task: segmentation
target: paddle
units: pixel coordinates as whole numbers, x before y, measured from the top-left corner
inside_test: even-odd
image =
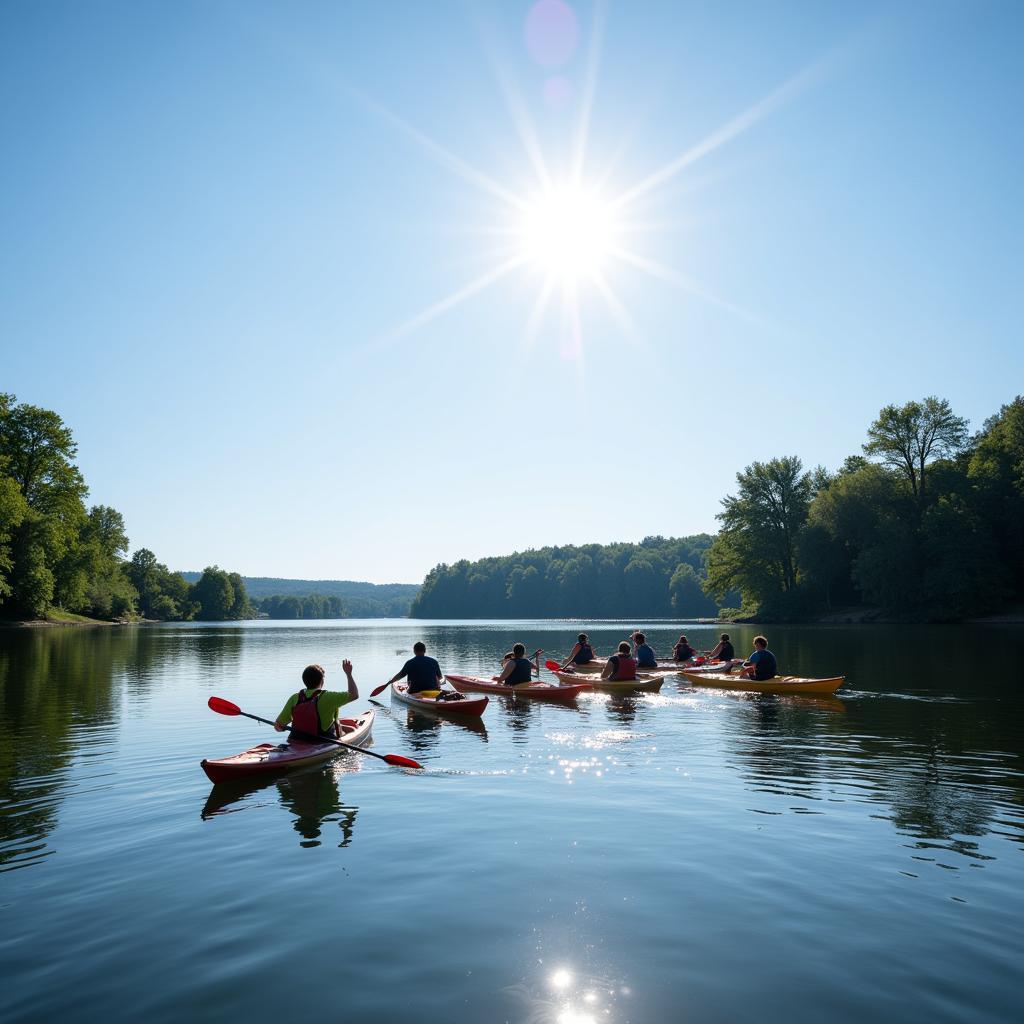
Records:
[[[286,730],[294,735],[308,738],[318,742],[331,743],[364,754],[380,759],[391,765],[400,767],[422,769],[422,765],[412,759],[393,754],[379,754],[359,746],[351,744],[332,738],[315,736],[293,728],[289,726]],[[244,712],[236,705],[224,699],[212,695],[208,701],[208,706],[217,713],[228,716],[243,716],[259,722],[273,726],[274,722],[270,720]]]
[[[545,666],[549,671],[554,672],[564,671],[561,665],[557,662],[550,659],[545,661]]]
[[[390,682],[385,682],[370,692],[370,698],[375,697],[382,693],[387,687],[391,685]]]

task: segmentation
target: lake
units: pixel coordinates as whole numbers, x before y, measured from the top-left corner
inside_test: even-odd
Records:
[[[569,708],[492,698],[479,728],[427,717],[381,696],[372,749],[415,757],[427,770],[411,773],[358,754],[250,787],[211,787],[198,762],[281,738],[257,722],[212,714],[205,703],[214,694],[273,719],[310,661],[328,666],[327,688],[344,688],[340,660],[351,657],[364,709],[370,690],[395,672],[421,637],[447,671],[489,675],[515,639],[557,658],[585,628],[602,654],[638,626],[662,655],[682,630],[697,647],[710,647],[722,627],[636,622],[439,622],[346,620],[0,631],[0,1019],[14,1021],[295,1019],[301,1013],[349,1021],[542,1024],[757,1021],[1018,1021],[1024,956],[1024,626],[763,628],[784,672],[849,677],[838,698],[774,697],[695,688],[672,676],[659,693],[634,697],[585,696]],[[755,627],[729,627],[739,653],[748,653]]]

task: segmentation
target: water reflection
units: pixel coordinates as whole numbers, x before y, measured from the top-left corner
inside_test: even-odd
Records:
[[[358,808],[345,806],[341,801],[339,785],[340,777],[359,768],[354,766],[293,773],[276,779],[216,784],[212,789],[201,812],[204,821],[218,816],[267,805],[255,798],[261,792],[275,792],[281,806],[294,816],[293,827],[302,838],[298,845],[309,848],[320,846],[323,826],[337,822],[341,830],[340,849],[351,843]]]

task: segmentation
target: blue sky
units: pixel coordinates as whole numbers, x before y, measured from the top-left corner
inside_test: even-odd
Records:
[[[1024,362],[1019,336],[1024,145],[1019,127],[1024,9],[1017,3],[572,3],[533,13],[530,3],[7,3],[0,11],[0,224],[0,389],[60,412],[75,432],[92,499],[123,511],[131,540],[181,570],[216,563],[245,574],[417,582],[434,563],[557,543],[622,540],[709,531],[739,468],[785,453],[833,468],[858,448],[881,405],[939,393],[976,426],[1022,389]],[[535,220],[540,166],[559,197],[596,193],[600,217],[623,195],[598,285],[538,261],[516,232]]]

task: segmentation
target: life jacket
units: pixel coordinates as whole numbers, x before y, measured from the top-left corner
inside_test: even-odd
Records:
[[[318,701],[324,690],[318,688],[311,696],[307,696],[305,690],[298,692],[298,701],[292,712],[292,727],[308,735],[298,738],[302,739],[319,736],[337,738],[337,727],[334,723],[328,730],[324,730],[321,726],[318,708]]]
[[[680,643],[675,645],[674,654],[674,660],[681,661],[688,660],[694,656],[697,652],[688,644]]]
[[[580,648],[573,659],[573,664],[585,664],[593,659],[593,649],[589,643],[580,643]]]
[[[616,663],[616,669],[612,677],[612,681],[630,681],[636,679],[637,665],[637,661],[629,655],[620,655],[612,656],[612,660]]]
[[[505,681],[505,685],[513,685],[531,682],[533,674],[533,667],[531,662],[525,658],[516,658],[513,663],[515,667]]]

